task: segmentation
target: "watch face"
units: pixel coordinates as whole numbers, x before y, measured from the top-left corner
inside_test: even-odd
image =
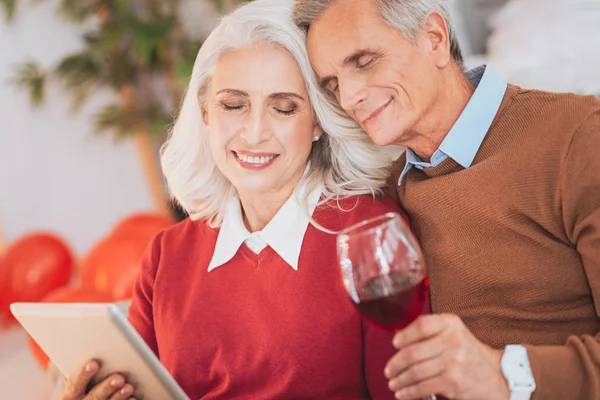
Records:
[[[501,360],[501,366],[502,372],[509,385],[511,391],[530,393],[535,390],[535,382],[531,370],[527,353],[525,348],[521,346],[508,346]]]

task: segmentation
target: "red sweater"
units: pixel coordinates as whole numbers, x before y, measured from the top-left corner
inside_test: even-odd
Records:
[[[394,399],[383,373],[384,365],[395,352],[391,344],[393,334],[379,329],[363,320],[352,304],[343,286],[336,260],[335,236],[319,231],[310,224],[305,234],[297,271],[293,270],[268,246],[257,256],[243,244],[231,261],[207,273],[219,230],[209,228],[203,222],[186,220],[156,237],[143,259],[142,271],[135,288],[129,319],[191,399]],[[328,229],[340,229],[356,222],[391,211],[401,212],[391,200],[380,201],[364,196],[343,200],[340,206],[351,211],[344,212],[326,205],[316,208],[313,218]]]

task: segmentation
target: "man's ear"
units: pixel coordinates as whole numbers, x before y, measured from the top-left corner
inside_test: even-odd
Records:
[[[448,25],[444,17],[438,12],[434,11],[428,15],[425,22],[422,26],[422,30],[423,38],[425,41],[426,48],[432,59],[438,68],[444,68],[451,62],[450,43]]]

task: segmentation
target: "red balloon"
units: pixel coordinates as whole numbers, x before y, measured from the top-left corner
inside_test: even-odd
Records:
[[[0,257],[0,319],[2,316],[2,310],[5,308],[3,298],[3,294],[6,293],[8,281],[9,281],[8,274],[8,270],[5,266],[5,265],[4,261],[2,257]]]
[[[91,292],[83,288],[62,287],[51,292],[42,300],[43,302],[64,303],[87,303],[110,302],[112,301],[111,296],[104,294]],[[48,370],[49,358],[32,338],[28,335],[28,342],[29,348],[35,360],[43,370]]]
[[[150,213],[137,213],[123,219],[115,226],[111,234],[114,237],[138,238],[146,240],[149,242],[155,235],[175,224],[175,221],[170,217],[162,214]]]
[[[162,214],[150,213],[137,213],[123,219],[115,226],[111,234],[93,247],[84,259],[81,272],[82,285],[93,291],[112,294],[114,300],[121,300],[131,298],[135,281],[139,272],[141,259],[147,247],[153,238],[160,232],[174,225],[175,221],[170,217]]]
[[[93,247],[83,261],[81,273],[82,286],[89,290],[112,295],[115,300],[126,298],[130,295],[135,277],[139,271],[142,257],[148,244],[148,240],[141,238],[114,237],[110,236]]]
[[[81,287],[71,287],[65,286],[52,291],[42,299],[42,302],[49,303],[85,303],[108,302],[112,302],[111,296],[102,293],[92,292],[85,288]]]
[[[115,301],[127,300],[133,298],[133,292],[136,281],[139,274],[139,267],[126,270],[121,274],[112,291],[113,295]]]
[[[8,305],[4,305],[3,300],[3,295],[6,291],[6,285],[8,281],[7,274],[7,269],[3,266],[4,262],[2,257],[0,257],[0,331],[8,326],[12,323],[16,321],[8,316]]]
[[[0,289],[0,308],[6,315],[10,315],[9,306],[12,302],[22,301],[29,302],[39,301],[52,290],[68,284],[72,275],[74,260],[71,251],[64,241],[54,235],[47,233],[38,233],[28,235],[18,240],[7,249],[3,262],[0,266]]]

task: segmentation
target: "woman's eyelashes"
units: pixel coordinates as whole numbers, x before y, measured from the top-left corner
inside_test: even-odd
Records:
[[[222,102],[221,101],[220,106],[226,111],[238,111],[245,107],[245,105],[243,104],[239,104]]]
[[[297,108],[297,106],[291,102],[290,102],[286,104],[277,104],[273,106],[273,109],[277,112],[283,115],[288,116],[292,115],[296,112]]]
[[[277,113],[286,116],[290,116],[296,113],[298,108],[295,104],[291,103],[279,103],[268,106],[268,107]],[[226,101],[221,101],[217,104],[224,110],[230,112],[241,111],[245,109],[249,106],[247,103],[234,102]]]

